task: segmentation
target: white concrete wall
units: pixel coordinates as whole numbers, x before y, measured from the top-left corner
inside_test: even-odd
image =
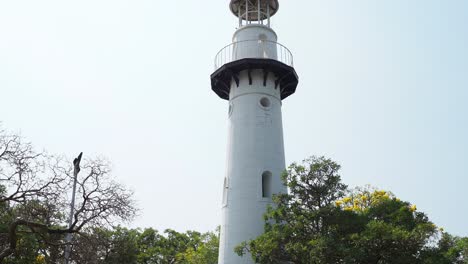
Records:
[[[232,40],[233,44],[235,42],[247,40],[263,39],[277,42],[277,34],[270,28],[264,25],[258,24],[250,24],[244,26],[237,29],[233,36]]]
[[[253,263],[250,256],[239,257],[234,252],[234,247],[244,241],[252,239],[263,233],[264,229],[263,215],[266,210],[267,205],[272,204],[271,198],[262,197],[262,173],[269,170],[272,174],[271,188],[273,193],[283,193],[287,191],[280,178],[281,174],[285,168],[281,106],[280,87],[275,88],[275,77],[270,73],[268,77],[266,86],[263,85],[263,70],[253,70],[251,73],[253,85],[249,85],[248,71],[241,72],[239,88],[233,80],[231,84],[230,100],[228,148],[227,159],[227,167],[223,200],[219,264],[236,264]],[[240,29],[236,32],[235,37],[249,38],[265,31],[261,28],[257,31],[244,31],[249,34],[242,35]],[[270,107],[263,107],[259,101],[266,97],[270,102]],[[276,34],[269,29],[271,37]]]
[[[255,24],[251,24],[242,27],[235,32],[233,38],[233,43],[235,43],[233,47],[233,52],[232,56],[233,60],[238,60],[244,58],[262,58],[277,59],[277,36],[275,32],[270,28],[266,26],[262,25]]]

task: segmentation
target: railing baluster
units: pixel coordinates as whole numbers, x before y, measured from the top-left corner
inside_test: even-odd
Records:
[[[282,46],[281,48],[281,62],[285,63],[284,62],[284,58],[285,52]]]

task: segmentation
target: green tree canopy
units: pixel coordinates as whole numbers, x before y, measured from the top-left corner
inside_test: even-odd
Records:
[[[81,233],[73,248],[72,257],[73,261],[79,264],[167,264],[217,264],[218,248],[219,241],[218,234],[213,232],[201,233],[194,231],[189,231],[181,233],[174,230],[168,229],[161,233],[154,229],[148,228],[143,230],[139,229],[129,229],[121,227],[117,227],[111,230],[99,228],[95,228],[84,233]]]
[[[416,206],[397,198],[389,192],[366,188],[350,190],[342,183],[339,173],[340,166],[331,160],[323,157],[311,157],[301,164],[293,163],[283,175],[283,180],[289,190],[289,194],[280,194],[274,197],[275,206],[268,209],[265,215],[265,233],[253,240],[244,242],[235,249],[240,256],[249,252],[256,263],[312,263],[316,264],[343,263],[393,263],[397,264],[436,263],[466,263],[466,239],[442,236],[435,226],[424,213],[417,211]],[[436,246],[433,241],[439,241]]]

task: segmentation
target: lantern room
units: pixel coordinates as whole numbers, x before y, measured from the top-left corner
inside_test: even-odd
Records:
[[[264,24],[270,27],[270,18],[279,10],[279,5],[278,0],[231,0],[230,9],[233,14],[239,18],[239,27],[241,27],[245,24],[250,24],[255,23],[260,24]]]

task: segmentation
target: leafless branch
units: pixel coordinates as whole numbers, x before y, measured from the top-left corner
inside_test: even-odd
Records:
[[[112,176],[110,163],[106,160],[101,158],[93,159],[84,159],[81,165],[81,171],[77,179],[77,198],[71,227],[67,228],[65,216],[70,198],[67,194],[70,190],[73,182],[73,163],[61,156],[53,156],[43,152],[35,152],[31,144],[23,141],[20,136],[9,134],[0,129],[0,205],[6,204],[10,207],[21,209],[11,213],[14,221],[10,223],[7,238],[7,244],[0,242],[0,262],[15,252],[18,241],[18,233],[21,227],[29,230],[46,243],[64,244],[64,241],[53,242],[47,240],[47,235],[58,235],[79,232],[87,227],[108,226],[113,223],[126,222],[132,220],[136,213],[135,205],[132,199],[133,193],[115,181]]]

